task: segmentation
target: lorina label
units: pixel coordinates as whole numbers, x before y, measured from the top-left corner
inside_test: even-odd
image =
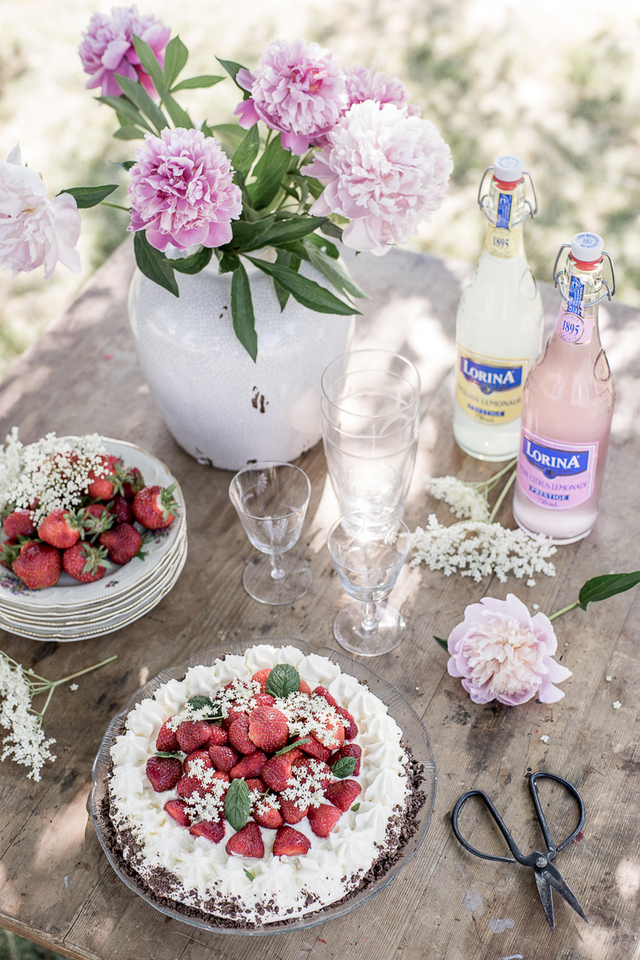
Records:
[[[575,507],[589,499],[593,492],[598,451],[598,443],[584,444],[561,443],[535,434],[523,426],[518,464],[518,481],[522,490],[531,502],[548,509],[559,510]]]
[[[524,385],[528,371],[529,363],[527,359],[507,360],[484,357],[465,350],[458,350],[456,399],[465,414],[478,423],[499,425],[520,417]]]

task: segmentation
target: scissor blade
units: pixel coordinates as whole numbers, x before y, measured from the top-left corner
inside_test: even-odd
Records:
[[[554,913],[551,888],[543,872],[536,869],[534,872],[535,880],[538,891],[546,917],[553,932],[555,930]]]
[[[554,865],[549,862],[546,867],[540,871],[544,878],[583,919],[588,922],[586,917],[577,899],[560,873]]]

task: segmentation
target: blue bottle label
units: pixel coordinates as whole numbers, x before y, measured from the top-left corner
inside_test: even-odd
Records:
[[[598,451],[598,443],[584,444],[572,444],[554,441],[537,435],[523,426],[517,473],[519,486],[530,501],[547,509],[559,510],[573,508],[589,499],[593,492]]]
[[[511,221],[513,209],[513,192],[500,192],[498,195],[495,225],[491,223],[488,227],[485,242],[485,246],[489,253],[501,259],[510,259],[519,255],[522,248],[522,233],[521,224],[511,229]]]
[[[509,229],[513,197],[510,195],[500,192],[498,200],[498,206],[496,220],[496,227],[504,229]]]
[[[528,371],[529,363],[527,359],[509,360],[497,360],[472,353],[465,350],[459,350],[456,395],[458,403],[467,416],[478,423],[500,425],[520,417],[524,384]]]

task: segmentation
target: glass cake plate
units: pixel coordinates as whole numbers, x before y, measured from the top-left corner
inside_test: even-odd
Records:
[[[404,742],[420,767],[423,779],[418,787],[426,798],[416,817],[417,828],[387,872],[362,889],[314,913],[287,921],[271,923],[258,927],[229,926],[220,918],[193,917],[180,910],[180,905],[170,906],[158,903],[146,889],[137,875],[129,871],[122,858],[114,853],[109,842],[110,822],[104,811],[107,800],[107,784],[111,761],[110,750],[117,736],[121,733],[124,720],[137,703],[152,696],[158,687],[175,678],[182,678],[189,668],[200,664],[208,666],[225,654],[243,655],[248,648],[266,641],[255,638],[245,644],[227,643],[198,652],[180,664],[164,670],[134,694],[123,709],[113,718],[106,732],[93,765],[93,787],[91,797],[91,812],[98,839],[111,866],[126,885],[148,903],[165,915],[209,932],[250,936],[260,936],[304,930],[343,916],[369,900],[389,884],[415,855],[426,835],[434,805],[436,789],[436,769],[427,731],[419,717],[398,689],[364,664],[330,648],[313,646],[297,639],[278,638],[267,641],[272,646],[293,646],[307,654],[314,653],[332,660],[345,672],[366,683],[373,694],[387,706],[388,712],[402,729]]]

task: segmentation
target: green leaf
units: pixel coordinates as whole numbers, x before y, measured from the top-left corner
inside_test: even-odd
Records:
[[[177,35],[168,44],[165,52],[163,76],[165,85],[167,89],[171,89],[176,79],[186,64],[188,59],[188,52],[186,47]]]
[[[340,254],[334,243],[324,237],[319,236],[316,232],[305,239],[309,242],[313,243],[315,246],[332,259],[336,260],[339,259]],[[321,232],[323,228],[321,225]]]
[[[134,34],[133,39],[134,47],[144,69],[151,79],[158,93],[165,84],[162,70],[155,54],[149,45],[142,39]]]
[[[183,258],[171,259],[169,262],[173,268],[178,272],[191,275],[199,273],[210,262],[212,255],[212,249],[204,247],[202,249],[189,257]]]
[[[244,266],[240,263],[233,273],[231,289],[231,305],[234,330],[239,341],[245,348],[255,363],[258,347],[250,283]]]
[[[209,697],[202,695],[197,695],[187,700],[187,704],[195,711],[207,710],[207,719],[212,720],[219,720],[223,719],[221,706],[213,701]]]
[[[270,230],[274,223],[274,216],[273,214],[260,220],[251,222],[244,220],[237,220],[232,222],[232,226],[233,238],[230,245],[235,249],[243,250],[246,246],[252,248],[255,240],[259,239]],[[265,245],[261,242],[258,246]]]
[[[95,98],[100,102],[105,103],[115,109],[122,124],[122,117],[130,120],[134,124],[143,128],[148,132],[154,133],[156,132],[153,128],[143,117],[133,104],[124,97],[105,96]]]
[[[582,587],[579,593],[578,601],[582,609],[586,610],[589,603],[601,601],[632,588],[640,582],[640,571],[629,573],[613,573],[590,579]]]
[[[240,69],[246,69],[236,62],[224,60],[218,57],[216,57],[221,66],[226,70],[238,87],[242,90],[243,94],[247,94],[248,92],[238,84],[236,77]]]
[[[281,755],[285,754],[298,747],[309,742],[311,738],[310,737],[306,737],[297,740],[276,751],[274,755]]]
[[[257,210],[266,206],[274,199],[280,188],[282,180],[287,171],[291,158],[291,151],[282,149],[280,134],[278,134],[268,145],[253,171],[255,181],[247,186],[247,188],[253,205]]]
[[[156,751],[154,756],[165,758],[174,758],[174,757],[178,758],[182,757],[182,753],[179,751]]]
[[[272,276],[283,288],[291,293],[297,301],[312,310],[317,312],[348,316],[358,312],[352,305],[344,303],[316,282],[308,279],[288,268],[254,258],[248,257],[251,262],[264,272]]]
[[[128,172],[135,165],[135,161],[131,160],[127,161],[120,162],[112,161],[113,165],[120,167]]]
[[[359,802],[355,804],[350,808],[352,812],[357,812],[360,807],[360,802]]]
[[[244,247],[244,251],[258,249],[262,246],[277,246],[295,241],[305,237],[323,223],[325,218],[319,217],[301,216],[294,219],[281,220],[275,223],[271,229],[257,242],[249,246]]]
[[[65,193],[71,194],[74,198],[79,209],[92,207],[98,204],[104,199],[118,189],[118,185],[109,184],[107,185],[92,187],[82,187],[70,188],[61,190],[59,195]]]
[[[238,257],[234,254],[230,254],[226,251],[223,251],[219,259],[219,273],[221,274],[233,272],[237,270],[241,267],[241,263]]]
[[[293,269],[298,270],[300,265],[300,259],[289,252],[278,248],[276,262],[280,265]],[[274,280],[274,286],[281,310],[283,312],[291,295],[285,290]]]
[[[348,777],[354,772],[357,764],[357,758],[350,756],[345,756],[336,761],[330,768],[333,775],[334,776],[341,779]]]
[[[158,106],[154,102],[144,88],[141,83],[134,81],[129,78],[116,74],[115,78],[121,88],[128,98],[149,120],[159,135],[161,130],[168,126],[166,119]]]
[[[293,665],[287,664],[277,664],[270,672],[267,679],[265,692],[276,698],[286,698],[290,694],[298,691],[300,684],[300,677],[298,671]]]
[[[243,178],[247,177],[258,154],[260,146],[260,140],[257,125],[255,125],[249,129],[241,142],[233,154],[232,159],[232,163],[235,169],[241,174]]]
[[[335,239],[342,240],[343,231],[341,227],[329,220],[328,219],[320,230],[327,236],[332,237]]]
[[[434,636],[434,640],[446,651],[448,652],[448,642],[445,640],[441,638]]]
[[[224,814],[234,830],[238,831],[244,827],[249,820],[250,810],[250,792],[247,784],[244,778],[236,778],[231,781],[225,797],[224,808]]]
[[[213,126],[203,123],[201,128],[205,136],[214,136],[225,143],[234,152],[245,137],[245,131],[236,124],[222,124]]]
[[[318,271],[324,275],[338,292],[348,294],[355,297],[370,299],[366,293],[336,264],[335,260],[316,247],[313,243],[305,244],[309,253],[310,262]]]
[[[144,275],[173,294],[174,296],[179,297],[179,290],[173,269],[165,259],[160,251],[155,248],[148,242],[144,231],[137,231],[134,235],[134,251],[138,267]]]
[[[144,131],[138,127],[132,124],[125,124],[115,131],[113,135],[116,139],[129,140],[142,139],[144,136]]]
[[[172,121],[176,127],[181,127],[187,129],[192,129],[194,125],[189,115],[173,98],[167,91],[162,90],[160,93],[161,99]]]
[[[245,875],[246,875],[249,880],[253,882],[255,879],[255,875],[248,870],[248,869],[244,868]]]
[[[224,81],[224,77],[212,75],[201,75],[182,81],[171,89],[171,93],[184,89],[208,88],[213,86],[220,82]]]

